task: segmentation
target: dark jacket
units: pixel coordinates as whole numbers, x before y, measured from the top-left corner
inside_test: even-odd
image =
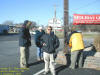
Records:
[[[26,47],[32,46],[31,45],[31,37],[29,31],[29,29],[23,27],[20,29],[19,40],[19,46]]]
[[[41,38],[43,34],[45,34],[44,30],[43,29],[41,33],[39,30],[34,31],[36,32],[35,37],[34,35],[35,39],[35,43],[37,47],[42,47],[40,43],[41,39],[39,38]]]
[[[55,35],[51,33],[50,35],[46,33],[41,37],[41,42],[42,46],[44,42],[46,44],[47,45],[43,46],[42,47],[43,52],[52,53],[54,53],[57,48],[58,48],[60,43],[59,44],[59,40],[56,35]]]

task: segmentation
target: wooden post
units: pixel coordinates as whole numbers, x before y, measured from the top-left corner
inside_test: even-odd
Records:
[[[67,42],[68,30],[68,0],[64,0],[64,52],[67,53],[68,53],[67,46]]]

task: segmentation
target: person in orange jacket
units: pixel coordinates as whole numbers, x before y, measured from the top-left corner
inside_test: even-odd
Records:
[[[68,41],[69,46],[71,49],[71,63],[70,68],[75,69],[76,67],[76,63],[80,69],[81,68],[82,68],[83,59],[83,55],[84,45],[82,33],[77,31],[72,31],[69,37],[69,43]]]

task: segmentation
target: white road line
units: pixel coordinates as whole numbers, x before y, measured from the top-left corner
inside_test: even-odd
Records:
[[[32,75],[38,75],[46,70],[43,69],[38,72]]]

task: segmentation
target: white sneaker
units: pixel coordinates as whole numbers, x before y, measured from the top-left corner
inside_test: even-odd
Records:
[[[44,72],[43,75],[46,75],[50,72]]]
[[[56,73],[51,73],[52,75],[56,75]]]

